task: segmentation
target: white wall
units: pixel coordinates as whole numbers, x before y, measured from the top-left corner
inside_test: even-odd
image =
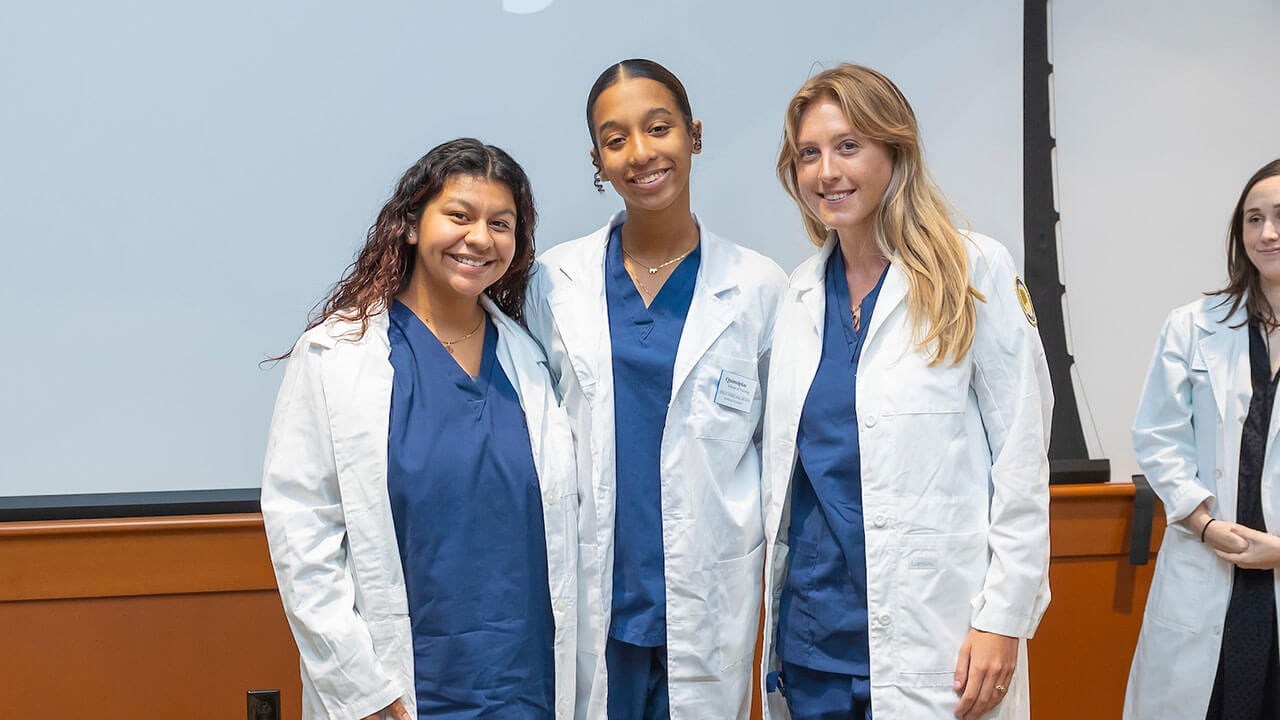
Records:
[[[557,0],[535,15],[506,14],[499,0],[384,0],[377,3],[64,1],[0,4],[0,247],[0,306],[8,310],[0,351],[0,495],[256,487],[266,429],[281,369],[258,370],[259,359],[288,349],[311,307],[342,272],[400,172],[436,143],[465,133],[505,147],[527,167],[540,204],[542,248],[593,230],[621,205],[614,194],[597,197],[592,187],[583,105],[590,83],[606,65],[629,56],[649,56],[664,62],[685,81],[705,130],[705,151],[695,164],[695,203],[707,225],[792,267],[810,251],[793,208],[773,178],[783,107],[817,62],[852,60],[878,67],[897,81],[918,110],[934,174],[975,228],[1006,241],[1021,256],[1021,3],[1013,0],[966,3],[932,0],[892,3],[840,0],[728,3]]]
[[[1085,392],[1094,422],[1092,455],[1111,457],[1114,480],[1126,480],[1138,470],[1132,454],[1129,430],[1157,335],[1169,311],[1225,284],[1225,236],[1230,214],[1246,180],[1258,167],[1280,156],[1280,92],[1276,92],[1280,30],[1280,4],[1270,0],[1241,0],[1213,4],[1179,0],[1128,0],[1115,3],[1061,1],[1051,4],[1062,265],[1067,286],[1071,342],[1078,365],[1077,383]]]

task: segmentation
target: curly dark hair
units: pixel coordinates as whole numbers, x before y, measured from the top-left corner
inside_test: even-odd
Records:
[[[333,315],[362,323],[356,340],[367,331],[370,317],[390,306],[396,296],[407,287],[413,267],[414,252],[408,241],[411,231],[418,226],[424,207],[439,194],[450,177],[471,176],[502,183],[510,190],[516,205],[515,247],[511,264],[502,277],[485,291],[499,309],[519,322],[523,322],[523,302],[535,253],[534,233],[537,217],[530,181],[521,166],[503,150],[471,138],[461,138],[437,145],[405,172],[369,230],[364,244],[343,276],[311,314],[306,329],[311,329]]]

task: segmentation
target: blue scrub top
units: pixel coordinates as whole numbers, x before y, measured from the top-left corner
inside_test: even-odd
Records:
[[[616,447],[616,498],[611,637],[636,646],[654,647],[666,644],[664,556],[661,510],[661,446],[667,409],[671,399],[675,357],[692,298],[700,259],[700,244],[676,267],[647,308],[623,263],[620,224],[611,233],[605,264],[606,295],[612,351]]]
[[[517,394],[496,358],[497,328],[487,317],[479,376],[471,379],[420,319],[398,300],[390,310],[390,359],[393,369],[387,483],[407,592],[413,643],[416,694],[419,718],[474,718],[493,714],[551,718],[554,701],[553,625],[540,488],[523,412]]]
[[[859,330],[853,327],[843,254],[837,249],[827,262],[825,284],[826,300],[822,352],[819,365],[804,404],[797,434],[797,460],[792,483],[789,568],[780,601],[778,651],[782,661],[823,672],[869,677],[865,541],[861,493],[860,453],[856,412],[856,377],[861,349],[887,269],[861,302]]]

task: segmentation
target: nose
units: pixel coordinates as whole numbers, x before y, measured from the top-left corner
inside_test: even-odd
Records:
[[[630,160],[631,164],[637,166],[643,166],[653,159],[655,154],[653,141],[643,133],[638,133],[630,142],[631,153]]]
[[[1273,241],[1280,240],[1280,218],[1272,218],[1264,221],[1264,226],[1262,232],[1263,238]]]
[[[824,180],[834,180],[836,177],[836,173],[831,155],[825,152],[821,154],[819,162],[820,177]]]
[[[482,250],[486,250],[493,245],[493,239],[492,234],[487,222],[483,220],[478,220],[469,226],[465,241],[467,245]]]

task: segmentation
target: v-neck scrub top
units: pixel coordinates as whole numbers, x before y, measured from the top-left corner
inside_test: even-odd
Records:
[[[390,361],[393,369],[387,483],[405,580],[412,635],[417,706],[420,718],[551,717],[554,700],[553,623],[540,489],[525,419],[517,393],[496,359],[497,329],[487,316],[479,376],[470,378],[420,319],[405,305],[397,301],[389,311]]]
[[[616,446],[616,498],[612,612],[609,637],[634,645],[652,648],[666,643],[665,569],[661,503],[661,447],[668,406],[671,400],[675,357],[693,295],[700,259],[700,244],[676,267],[647,308],[623,262],[620,224],[611,232],[605,260],[605,288],[611,338]]]
[[[789,534],[790,564],[780,600],[777,650],[782,661],[814,670],[863,677],[869,676],[869,655],[865,542],[861,489],[861,465],[856,406],[856,377],[861,349],[886,272],[882,273],[876,285],[860,302],[860,328],[853,328],[849,290],[842,253],[837,247],[827,262],[825,281],[826,308],[820,361],[803,407],[796,440],[797,458],[792,485],[792,508]]]

